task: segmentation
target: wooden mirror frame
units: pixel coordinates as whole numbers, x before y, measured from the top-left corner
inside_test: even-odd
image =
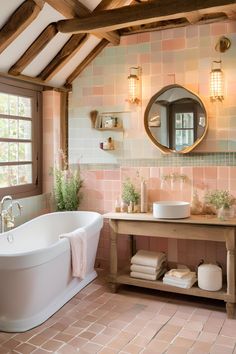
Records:
[[[176,84],[172,84],[174,85],[169,85],[162,88],[162,89],[152,96],[146,108],[144,115],[144,124],[145,130],[148,136],[154,144],[154,145],[158,147],[161,152],[166,154],[171,153],[185,154],[190,152],[191,151],[202,141],[206,134],[208,127],[208,117],[206,109],[204,104],[201,98],[195,93],[188,89],[187,89],[183,86]],[[200,101],[200,102],[202,106],[205,111],[205,128],[203,133],[202,136],[196,139],[193,145],[187,147],[179,151],[169,148],[164,145],[161,144],[152,134],[148,123],[149,113],[153,104],[159,96],[168,90],[174,88],[180,88],[185,90],[192,95],[196,96],[197,100]]]

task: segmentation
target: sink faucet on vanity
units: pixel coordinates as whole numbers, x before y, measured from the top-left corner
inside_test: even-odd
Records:
[[[1,223],[1,227],[0,231],[1,233],[5,232],[5,227],[11,228],[14,227],[14,219],[16,215],[14,215],[14,206],[16,206],[18,210],[18,215],[22,215],[21,214],[22,210],[22,207],[18,201],[13,200],[11,196],[7,195],[2,198],[0,202],[0,209]],[[4,207],[4,205],[6,201],[9,201],[9,203],[7,207]]]

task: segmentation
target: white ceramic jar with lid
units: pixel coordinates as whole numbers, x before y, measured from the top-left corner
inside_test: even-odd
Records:
[[[222,287],[222,269],[218,265],[212,264],[202,264],[198,266],[198,285],[200,289],[211,291],[217,291],[221,289]]]

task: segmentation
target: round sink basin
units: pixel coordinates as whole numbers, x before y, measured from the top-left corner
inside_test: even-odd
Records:
[[[190,216],[190,204],[189,202],[177,201],[159,201],[153,203],[153,216],[154,218],[175,219],[186,218]]]

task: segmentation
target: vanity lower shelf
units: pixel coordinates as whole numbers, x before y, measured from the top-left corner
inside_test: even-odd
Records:
[[[164,284],[162,280],[147,280],[130,277],[128,273],[124,272],[117,275],[116,280],[116,284],[123,284],[135,286],[152,289],[170,292],[189,295],[195,296],[215,299],[219,300],[230,301],[231,297],[227,293],[225,284],[220,291],[208,291],[200,289],[199,287],[195,285],[189,289],[182,288],[168,285]]]

